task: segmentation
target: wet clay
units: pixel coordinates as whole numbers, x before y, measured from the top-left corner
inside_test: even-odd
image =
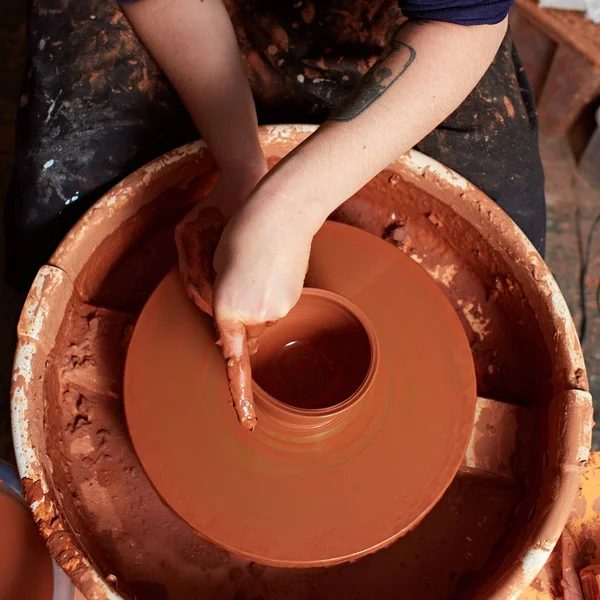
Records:
[[[252,370],[255,382],[270,396],[287,405],[303,409],[321,409],[335,406],[345,401],[358,391],[370,369],[376,368],[373,362],[377,341],[374,332],[370,335],[356,315],[356,309],[345,299],[330,292],[305,288],[300,300],[288,315],[266,331],[260,338],[260,345],[252,358]]]
[[[171,274],[157,288],[139,317],[127,354],[124,384],[124,405],[130,436],[143,467],[162,498],[200,534],[226,549],[256,561],[277,566],[326,566],[354,559],[381,548],[412,528],[435,505],[454,477],[464,455],[473,424],[476,394],[472,357],[460,321],[437,285],[419,265],[375,236],[344,224],[328,222],[314,239],[306,282],[311,287],[334,292],[330,296],[308,292],[297,310],[265,332],[265,347],[256,353],[259,377],[275,394],[290,388],[272,386],[279,370],[272,360],[298,341],[318,352],[333,372],[319,382],[326,386],[314,396],[317,421],[311,426],[312,410],[304,409],[304,424],[281,404],[277,416],[256,397],[258,425],[251,437],[238,427],[228,408],[228,391],[212,324],[186,297],[176,272]],[[319,409],[331,408],[325,422]],[[364,315],[353,316],[352,304]],[[336,294],[352,303],[345,306]],[[369,372],[369,385],[361,388]]]
[[[213,267],[213,258],[225,225],[224,217],[218,208],[198,205],[177,225],[175,238],[178,250],[180,274],[186,293],[199,309],[212,316],[213,312],[213,293],[216,274]],[[218,326],[220,338],[217,344],[221,347],[225,359],[227,376],[234,407],[240,423],[244,427],[252,431],[256,425],[257,420],[252,399],[252,380],[248,334],[245,326],[240,323],[228,323],[220,322]]]
[[[135,185],[154,198],[150,204],[136,208],[115,228],[107,212],[98,209],[84,239],[88,245],[92,231],[101,231],[101,244],[55,255],[58,267],[72,274],[79,294],[74,293],[58,328],[50,355],[38,367],[44,375],[43,402],[30,411],[29,420],[41,448],[42,465],[53,485],[37,513],[51,549],[83,590],[96,588],[75,558],[78,551],[91,558],[97,570],[123,597],[150,600],[243,599],[298,600],[426,598],[430,600],[447,600],[501,572],[493,559],[509,556],[512,537],[525,529],[538,500],[526,491],[539,489],[539,474],[546,457],[542,440],[552,388],[552,362],[544,338],[548,324],[537,322],[535,296],[516,275],[509,256],[497,249],[450,206],[463,203],[459,191],[447,188],[448,203],[440,201],[435,173],[425,172],[418,182],[392,169],[384,171],[336,212],[334,218],[385,239],[395,249],[421,264],[437,283],[459,317],[472,351],[479,395],[532,409],[538,428],[531,430],[518,421],[513,428],[517,447],[514,468],[518,473],[521,460],[532,459],[524,481],[460,471],[443,497],[417,527],[386,548],[348,564],[325,568],[293,569],[264,566],[220,549],[199,535],[162,501],[136,457],[126,426],[122,398],[123,367],[133,325],[153,289],[178,261],[173,235],[175,225],[213,182],[204,162],[195,159],[162,180],[157,193],[140,177]],[[26,494],[30,503],[43,497],[39,484],[25,480]],[[274,155],[289,151],[289,140],[269,141]],[[234,426],[237,422],[226,395],[223,409]],[[429,443],[429,434],[410,450],[419,452]],[[466,201],[489,212],[469,191]],[[43,516],[52,513],[50,501],[62,516],[58,519]],[[157,429],[157,438],[164,433],[162,423]],[[225,378],[220,357],[220,377]],[[393,466],[394,454],[385,463]]]
[[[229,389],[239,422],[246,429],[253,431],[257,423],[257,417],[253,402],[249,336],[246,328],[243,324],[236,322],[220,322],[218,326],[219,338],[216,344],[221,348],[226,364],[226,371]]]
[[[51,559],[44,543],[26,506],[9,492],[0,489],[0,600],[15,600],[19,599],[34,600],[51,600],[53,583]]]
[[[213,258],[219,241],[225,226],[225,220],[219,208],[197,206],[185,216],[181,223],[177,226],[175,236],[179,259],[180,275],[187,294],[199,309],[212,316],[213,304],[213,293],[216,274],[213,265]]]

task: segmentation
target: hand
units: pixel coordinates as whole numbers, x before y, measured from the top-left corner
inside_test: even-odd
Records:
[[[209,314],[213,315],[213,292],[215,276],[213,265],[213,258],[227,220],[231,215],[243,205],[249,193],[267,170],[262,155],[257,168],[229,173],[222,173],[218,183],[208,195],[195,206],[177,226],[175,236],[179,257],[181,279],[188,295],[200,309]],[[220,342],[226,360],[229,385],[235,409],[242,425],[252,430],[257,422],[252,401],[252,381],[246,328],[242,325],[239,329],[232,331],[219,326]]]
[[[259,336],[266,326],[287,314],[299,298],[305,277],[312,239],[316,230],[314,220],[294,213],[293,204],[287,201],[284,193],[271,194],[258,188],[247,198],[237,180],[222,177],[214,190],[188,214],[177,228],[176,239],[180,257],[180,270],[187,293],[200,309],[214,316],[220,336],[219,341],[225,359],[230,389],[236,411],[241,424],[252,431],[257,421],[253,403],[250,355],[256,350]],[[236,212],[227,226],[227,217]]]
[[[264,160],[251,169],[227,171],[222,173],[217,184],[184,218],[176,228],[175,237],[178,250],[181,278],[188,295],[201,310],[211,315],[213,314],[213,291],[215,275],[213,268],[213,257],[227,220],[241,207],[251,191],[266,172],[267,168]]]
[[[300,298],[307,267],[314,231],[300,220],[274,208],[272,203],[265,202],[260,191],[252,195],[226,226],[216,250],[214,264],[217,275],[215,287],[214,312],[217,323],[234,322],[250,327],[276,321],[286,315]]]
[[[265,328],[287,314],[299,299],[307,268],[313,234],[300,220],[295,220],[288,215],[279,216],[277,211],[265,209],[259,192],[253,194],[225,228],[215,253],[214,264],[217,275],[215,286],[213,308],[217,328],[220,334],[220,343],[227,365],[227,371],[231,392],[241,424],[251,430],[255,427],[257,421],[252,401],[252,379],[250,357],[257,349],[258,338]]]

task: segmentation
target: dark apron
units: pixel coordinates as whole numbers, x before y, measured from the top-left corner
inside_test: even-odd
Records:
[[[28,32],[30,60],[18,121],[16,167],[5,207],[7,281],[24,290],[71,226],[105,191],[135,169],[164,152],[199,137],[176,94],[135,35],[118,6],[107,0],[35,0],[30,10]],[[394,1],[328,0],[312,3],[308,0],[227,0],[257,104],[260,123],[321,123],[360,79],[383,48],[402,17]],[[544,251],[545,231],[544,179],[538,148],[536,115],[531,91],[511,39],[507,34],[492,65],[466,101],[416,147],[461,174],[483,190],[511,216],[540,251]]]

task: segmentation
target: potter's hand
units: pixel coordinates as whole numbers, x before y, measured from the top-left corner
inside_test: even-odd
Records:
[[[179,255],[179,262],[181,278],[188,295],[201,310],[213,316],[213,291],[215,275],[213,268],[213,259],[217,245],[227,221],[242,205],[257,183],[267,171],[264,161],[251,169],[222,173],[218,182],[208,195],[197,204],[184,218],[176,228],[175,237]]]
[[[213,306],[216,323],[221,336],[220,342],[226,360],[232,395],[242,399],[245,407],[249,412],[252,408],[252,381],[250,363],[250,356],[256,350],[258,338],[265,327],[286,315],[298,300],[302,289],[308,261],[313,231],[303,225],[302,219],[294,219],[291,214],[284,215],[270,209],[268,203],[259,192],[253,195],[226,227],[216,250],[214,264],[217,274]]]
[[[202,311],[213,316],[213,292],[215,277],[213,262],[215,251],[229,217],[243,205],[249,193],[266,171],[266,165],[263,160],[257,167],[221,174],[219,181],[212,191],[190,211],[176,228],[175,238],[179,255],[180,274],[187,294]],[[246,331],[242,325],[241,329],[219,328],[221,345],[227,361],[227,373],[235,409],[241,424],[252,430],[256,422],[251,399],[251,376]]]
[[[214,309],[217,321],[230,320],[249,326],[276,321],[286,315],[299,299],[305,277],[313,234],[312,229],[304,226],[301,219],[272,210],[257,192],[250,197],[247,204],[233,217],[226,227],[216,250],[214,264],[217,274]]]

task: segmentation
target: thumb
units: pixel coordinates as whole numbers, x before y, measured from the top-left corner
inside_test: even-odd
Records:
[[[251,431],[255,428],[257,421],[253,403],[252,384],[252,375],[248,342],[248,334],[245,324],[238,320],[228,317],[223,317],[215,306],[215,321],[219,337],[217,344],[221,349],[226,362],[226,368],[230,391],[240,424]]]

